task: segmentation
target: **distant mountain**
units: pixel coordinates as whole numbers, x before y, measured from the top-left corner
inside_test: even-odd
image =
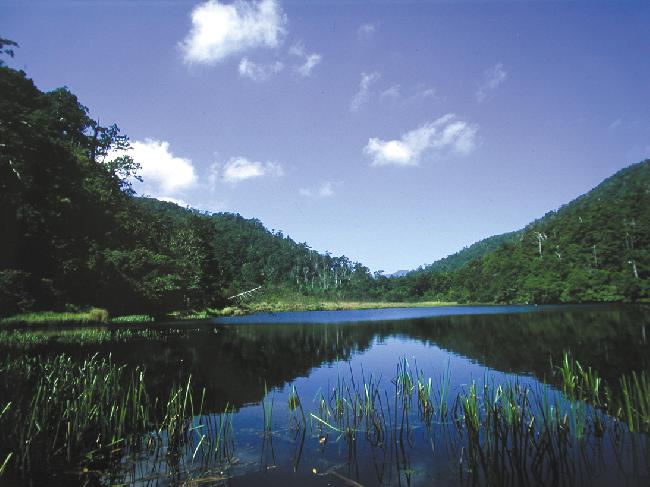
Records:
[[[650,159],[623,169],[584,195],[534,221],[521,230],[488,238],[421,270],[409,274],[396,286],[405,297],[423,297],[478,302],[577,302],[634,300],[650,297]]]
[[[412,272],[409,270],[399,270],[387,275],[387,277],[392,278],[397,278],[402,277],[406,275],[410,272]]]

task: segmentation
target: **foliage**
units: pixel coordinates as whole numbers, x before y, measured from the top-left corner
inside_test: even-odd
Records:
[[[542,303],[565,302],[632,301],[650,297],[650,159],[621,170],[585,195],[533,222],[522,230],[501,236],[492,237],[492,242],[500,242],[497,247],[477,256],[460,267],[443,262],[391,281],[389,289],[391,299],[410,298],[449,300],[463,302],[523,302]]]
[[[650,161],[645,161],[620,172],[589,193],[521,230],[485,239],[445,259],[400,278],[388,278],[344,257],[318,252],[278,231],[268,231],[260,221],[228,213],[211,214],[152,199],[135,197],[130,183],[138,178],[139,164],[129,156],[111,157],[129,150],[129,142],[116,125],[101,126],[89,116],[89,112],[66,87],[42,93],[24,73],[0,64],[0,223],[4,235],[0,242],[0,316],[36,310],[65,310],[67,306],[104,308],[112,314],[145,314],[157,317],[175,310],[194,311],[242,305],[231,297],[259,286],[274,300],[297,301],[297,297],[327,302],[353,301],[552,302],[614,301],[648,299],[650,264]],[[0,38],[0,46],[9,56],[16,43]]]

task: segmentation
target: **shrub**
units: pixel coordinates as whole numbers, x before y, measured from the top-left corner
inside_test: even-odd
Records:
[[[94,322],[104,323],[108,323],[109,319],[109,314],[106,309],[98,308],[92,308],[88,313],[89,321]]]

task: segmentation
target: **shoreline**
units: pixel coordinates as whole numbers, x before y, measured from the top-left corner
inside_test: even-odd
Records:
[[[111,318],[106,310],[95,308],[82,312],[70,312],[44,311],[23,313],[0,318],[0,329],[43,327],[62,325],[83,326],[140,325],[150,323],[161,323],[179,321],[196,321],[222,317],[251,315],[261,313],[299,312],[306,311],[344,311],[377,309],[461,306],[499,306],[505,304],[493,303],[466,303],[434,301],[400,302],[376,301],[309,301],[301,302],[280,300],[275,302],[263,301],[242,305],[225,307],[221,309],[213,308],[198,310],[175,311],[159,316],[144,314],[120,315]],[[547,303],[550,304],[632,304],[643,305],[649,302],[645,300],[640,300],[636,303],[614,302],[576,303]],[[508,303],[509,306],[526,305],[532,303]]]
[[[420,302],[322,301],[304,302],[281,301],[275,302],[264,301],[245,305],[225,307],[221,309],[211,308],[200,310],[174,311],[158,317],[147,314],[120,315],[110,318],[107,311],[95,307],[86,312],[50,311],[44,311],[23,313],[0,318],[0,328],[48,326],[69,324],[76,326],[95,326],[141,324],[160,322],[202,320],[213,318],[229,316],[243,316],[258,313],[294,312],[301,311],[334,311],[391,308],[404,308],[454,306],[459,304],[455,302],[424,301]]]

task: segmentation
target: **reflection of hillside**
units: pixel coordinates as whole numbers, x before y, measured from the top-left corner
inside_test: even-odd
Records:
[[[650,345],[643,339],[642,328],[648,321],[647,311],[632,307],[597,308],[518,314],[450,316],[399,321],[339,324],[285,324],[200,326],[178,329],[157,328],[162,331],[160,338],[96,345],[52,345],[34,348],[30,353],[51,354],[64,352],[80,359],[96,352],[112,355],[114,363],[145,367],[151,395],[165,398],[172,384],[184,380],[191,372],[193,384],[206,388],[206,409],[221,410],[228,404],[237,408],[249,403],[259,402],[263,398],[266,381],[268,388],[280,387],[300,376],[307,376],[311,369],[338,359],[347,360],[353,353],[366,351],[374,339],[395,336],[423,341],[467,357],[493,369],[521,373],[531,373],[541,379],[549,376],[551,356],[554,363],[560,362],[563,351],[570,351],[582,364],[596,368],[607,381],[612,382],[621,374],[648,368],[650,364]]]
[[[555,365],[560,363],[564,351],[568,351],[584,365],[597,369],[606,380],[615,381],[622,374],[637,370],[647,369],[650,365],[650,343],[645,337],[644,328],[649,321],[647,311],[631,307],[595,308],[591,310],[573,310],[518,314],[460,316],[440,317],[382,324],[378,333],[385,336],[401,333],[413,338],[426,341],[467,357],[493,369],[522,373],[531,373],[541,379],[548,377],[551,371],[551,359]]]
[[[244,326],[207,327],[179,330],[162,330],[160,338],[94,345],[72,345],[58,344],[34,347],[30,353],[51,355],[63,352],[81,360],[94,353],[111,354],[114,363],[145,367],[150,395],[165,399],[172,384],[187,380],[189,373],[196,387],[206,387],[206,407],[210,410],[222,410],[227,406],[238,408],[248,403],[260,402],[264,395],[265,385],[269,388],[280,387],[298,377],[307,375],[312,368],[338,359],[347,360],[353,352],[367,350],[375,332],[371,327],[351,327],[336,325],[294,326],[290,325]]]

